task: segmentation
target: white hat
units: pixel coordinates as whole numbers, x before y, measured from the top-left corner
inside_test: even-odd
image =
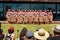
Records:
[[[49,33],[43,29],[40,29],[40,30],[34,33],[35,38],[42,40],[47,40],[48,36],[49,38]],[[43,36],[42,37],[42,35],[43,35]]]

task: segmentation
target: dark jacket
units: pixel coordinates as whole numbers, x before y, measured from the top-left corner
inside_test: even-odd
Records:
[[[60,36],[55,36],[47,38],[47,40],[60,40]]]
[[[0,34],[0,40],[3,40],[4,36],[4,34]]]

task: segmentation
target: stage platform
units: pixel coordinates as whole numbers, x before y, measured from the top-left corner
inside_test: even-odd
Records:
[[[7,21],[0,21],[2,24],[9,24],[9,22]],[[60,21],[53,21],[53,24],[60,24]]]
[[[53,24],[60,24],[60,21],[53,21]]]
[[[0,22],[4,24],[8,24],[10,22],[6,21],[0,21]]]

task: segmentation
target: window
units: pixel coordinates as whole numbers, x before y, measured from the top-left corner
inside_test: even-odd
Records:
[[[59,19],[60,21],[60,4],[57,4],[57,17],[56,15],[58,21]]]
[[[3,3],[0,3],[0,12],[3,12]]]
[[[42,10],[42,4],[31,4],[31,9],[36,10],[34,9],[38,10]]]
[[[12,9],[16,10],[17,8],[17,4],[13,3],[5,3],[4,6],[4,16],[6,16],[6,13],[8,9]]]
[[[5,7],[8,6],[12,7],[11,8],[11,9],[15,9],[16,11],[17,7],[17,4],[13,3],[5,3]]]
[[[60,4],[57,4],[57,9],[59,12],[60,8]]]
[[[18,9],[23,10],[29,10],[30,8],[30,4],[25,4],[21,3],[23,4],[18,4]]]
[[[56,8],[55,4],[44,4],[44,9],[48,10],[48,8],[51,8],[52,10],[56,10]]]

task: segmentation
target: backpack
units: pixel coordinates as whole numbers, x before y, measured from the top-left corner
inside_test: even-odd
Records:
[[[6,36],[5,40],[11,40],[11,35],[10,33],[9,37],[7,33]]]

